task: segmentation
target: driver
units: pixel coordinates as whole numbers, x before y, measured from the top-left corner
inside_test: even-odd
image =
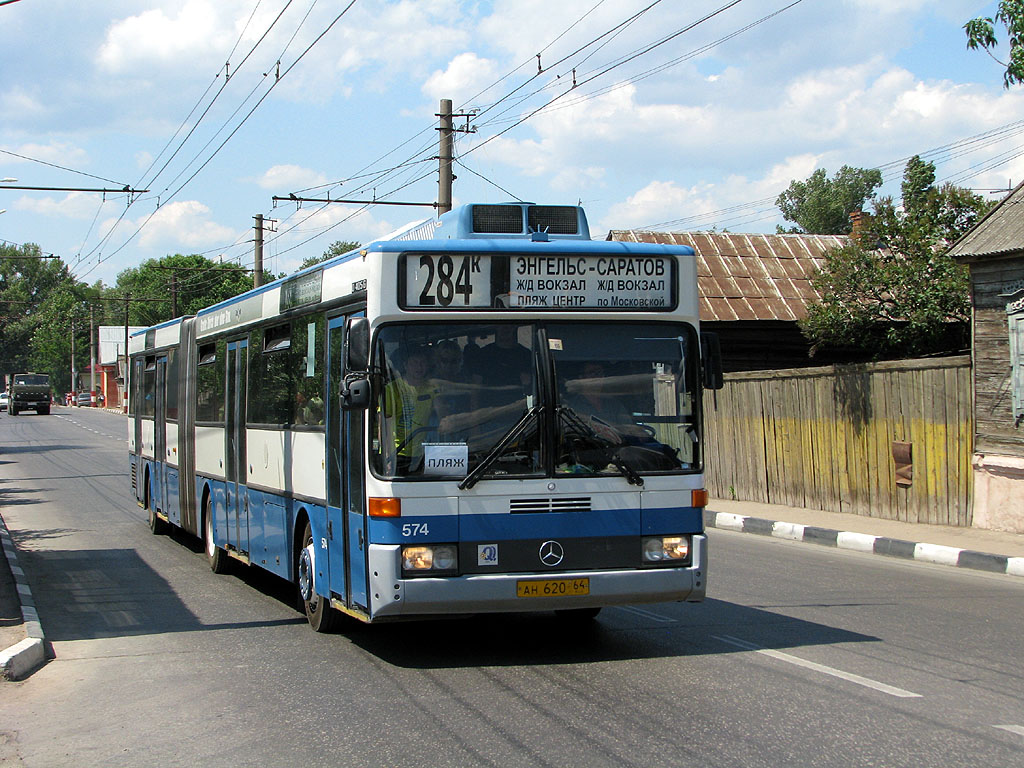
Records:
[[[384,418],[393,423],[394,447],[398,456],[399,470],[415,469],[422,460],[424,438],[432,427],[434,414],[434,404],[440,390],[427,376],[429,369],[429,360],[425,351],[414,347],[406,355],[402,372],[386,385],[384,393]]]

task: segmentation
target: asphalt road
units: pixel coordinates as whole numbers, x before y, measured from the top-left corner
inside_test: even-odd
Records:
[[[710,599],[700,605],[672,604],[606,609],[592,627],[572,630],[545,613],[365,627],[330,636],[315,635],[292,605],[290,588],[253,570],[218,577],[210,572],[197,544],[186,537],[153,537],[129,492],[124,417],[95,410],[58,408],[50,417],[0,415],[0,504],[28,575],[55,658],[26,681],[0,685],[0,765],[53,766],[810,766],[1024,766],[1023,580],[716,530],[711,531]]]

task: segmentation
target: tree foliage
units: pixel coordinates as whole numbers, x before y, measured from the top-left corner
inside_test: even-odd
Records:
[[[153,325],[180,316],[192,314],[203,308],[237,295],[254,287],[249,272],[236,264],[220,264],[197,254],[188,255],[177,254],[144,261],[140,266],[122,271],[118,276],[116,285],[106,294],[111,299],[129,299],[129,325]]]
[[[861,210],[867,200],[873,198],[875,189],[883,184],[880,170],[855,168],[844,165],[833,179],[828,179],[825,169],[818,169],[805,181],[792,181],[788,189],[777,197],[776,203],[786,220],[793,222],[798,226],[788,231],[796,233],[829,234],[849,234],[851,230],[850,213]]]
[[[88,297],[88,287],[74,279],[63,262],[56,258],[46,258],[37,245],[29,244],[17,246],[0,244],[0,351],[0,372],[8,374],[29,370],[48,373],[55,378],[55,384],[69,379],[72,320],[82,320],[79,330],[85,327],[82,302]]]
[[[335,241],[319,256],[310,256],[303,260],[300,265],[299,270],[307,268],[323,262],[329,259],[356,249],[360,247],[360,243],[352,241]]]
[[[825,255],[825,264],[812,278],[812,284],[823,298],[809,307],[808,317],[800,323],[803,331],[814,344],[858,348],[875,356],[933,354],[961,349],[966,343],[970,312],[967,270],[947,256],[949,248],[985,214],[992,204],[968,190],[949,185],[934,185],[934,165],[914,156],[905,168],[902,190],[903,205],[898,207],[890,196],[877,200],[866,232],[845,246]]]
[[[1014,84],[1024,83],[1024,0],[999,0],[996,13],[993,17],[978,17],[967,22],[964,26],[967,37],[967,47],[973,50],[982,49],[1005,68],[1003,77],[1005,89]],[[1005,28],[1009,45],[1007,61],[1002,61],[995,57],[993,51],[998,45],[995,28],[998,22]]]

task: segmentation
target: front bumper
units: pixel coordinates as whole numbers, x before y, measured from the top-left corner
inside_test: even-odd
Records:
[[[707,539],[705,534],[693,534],[691,566],[599,571],[539,572],[504,574],[477,574],[454,577],[401,579],[400,547],[396,545],[370,545],[369,553],[371,619],[478,613],[539,611],[676,601],[700,602],[705,598],[707,581]],[[531,579],[564,579],[588,577],[590,587],[588,595],[553,597],[517,597],[516,582]]]

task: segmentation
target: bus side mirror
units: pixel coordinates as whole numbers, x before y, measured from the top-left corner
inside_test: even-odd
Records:
[[[346,344],[346,369],[349,373],[364,372],[368,369],[369,344],[369,321],[364,317],[353,317],[347,321]]]
[[[371,399],[371,389],[369,380],[366,378],[357,378],[350,380],[346,380],[342,383],[340,392],[341,402],[341,407],[346,410],[356,410],[365,409],[369,406]]]
[[[716,390],[722,389],[724,385],[724,378],[720,344],[718,334],[709,332],[701,332],[700,337],[703,385],[705,389]]]
[[[341,408],[348,410],[367,409],[371,400],[371,386],[367,375],[369,352],[369,321],[364,317],[354,317],[347,320],[346,339],[346,375],[340,387]]]

